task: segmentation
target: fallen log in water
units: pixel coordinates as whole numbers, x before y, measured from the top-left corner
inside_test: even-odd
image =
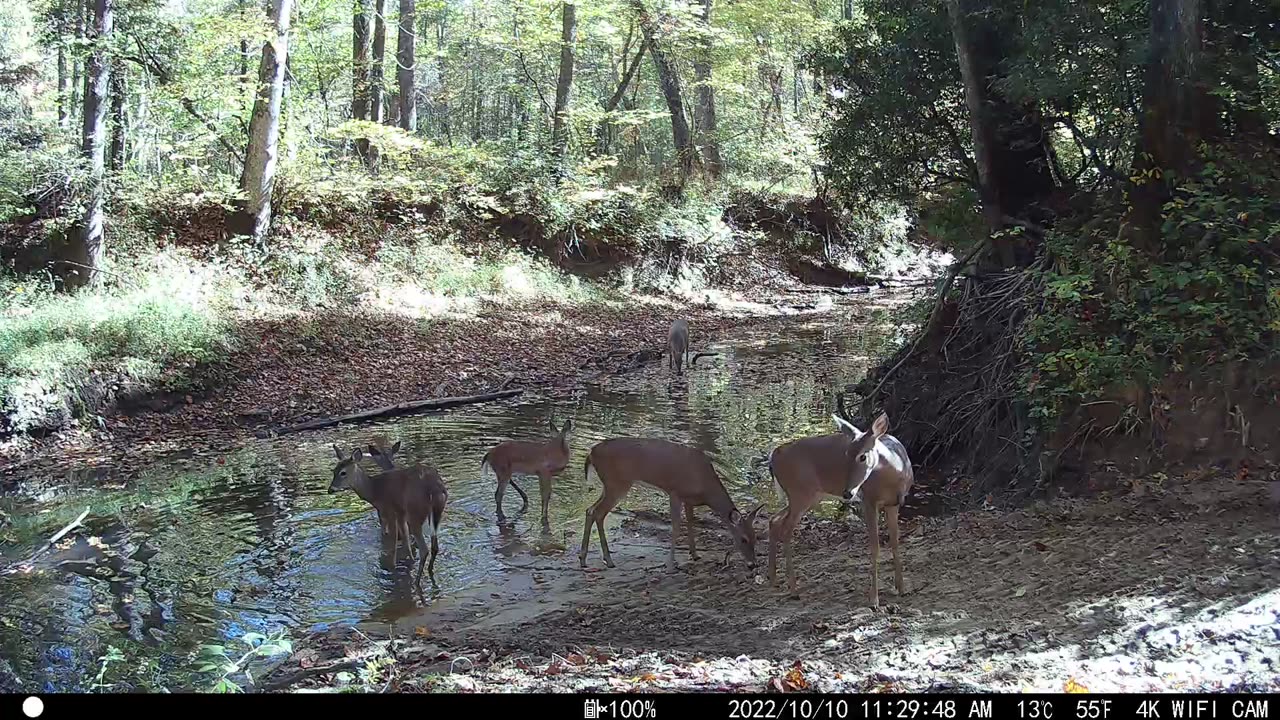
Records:
[[[523,393],[523,389],[518,388],[475,395],[439,398],[410,401],[342,416],[319,419],[259,432],[256,436],[263,438],[328,427],[342,423],[366,420],[375,418],[457,407],[513,397]]]

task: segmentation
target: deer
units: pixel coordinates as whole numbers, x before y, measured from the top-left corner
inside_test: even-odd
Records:
[[[363,450],[357,449],[348,457],[335,444],[333,448],[338,459],[328,491],[332,494],[344,489],[351,489],[361,498],[377,509],[393,539],[393,562],[398,552],[400,538],[404,537],[409,548],[411,561],[414,557],[413,547],[407,542],[410,536],[416,541],[418,563],[415,584],[420,590],[424,563],[429,577],[435,586],[434,565],[438,552],[438,533],[448,499],[448,492],[443,480],[435,469],[421,464],[389,470],[370,477],[359,464],[364,457]],[[431,539],[429,562],[426,554],[427,544],[423,536],[422,527],[425,522]]]
[[[834,496],[849,504],[859,503],[869,535],[871,577],[869,599],[871,607],[879,607],[879,514],[883,508],[893,559],[895,588],[900,596],[903,592],[903,574],[899,548],[899,510],[913,484],[913,469],[906,449],[900,441],[887,433],[888,417],[883,412],[873,423],[870,432],[865,433],[837,414],[832,417],[840,431],[834,434],[803,438],[779,446],[770,453],[768,466],[775,483],[787,497],[788,505],[769,521],[768,571],[770,583],[776,586],[776,558],[779,544],[783,549],[790,595],[798,596],[792,544],[793,530],[807,512],[825,496]]]
[[[604,519],[638,481],[663,491],[669,496],[672,530],[670,550],[666,566],[669,573],[676,570],[675,553],[679,538],[681,508],[685,514],[690,559],[697,561],[693,508],[707,505],[728,530],[734,546],[746,561],[748,569],[755,569],[756,563],[754,520],[764,505],[758,506],[746,515],[739,512],[707,456],[699,449],[661,439],[624,437],[610,439],[597,444],[590,450],[584,464],[584,478],[588,480],[593,467],[603,487],[601,497],[587,509],[582,544],[579,556],[581,566],[585,569],[593,522],[598,530],[603,558],[607,567],[614,568],[604,529]]]
[[[553,418],[547,418],[553,437],[544,441],[505,441],[490,449],[482,458],[481,467],[482,477],[488,469],[493,471],[497,479],[495,498],[497,520],[502,523],[506,519],[503,509],[503,502],[506,486],[510,483],[521,497],[522,503],[521,511],[527,510],[528,494],[512,479],[515,474],[537,475],[541,491],[542,525],[549,528],[548,510],[552,488],[552,477],[567,467],[571,455],[570,436],[573,429],[573,419],[567,419],[562,427],[557,428]]]
[[[673,369],[677,375],[681,374],[684,365],[688,358],[689,350],[689,327],[687,321],[682,318],[674,321],[670,327],[668,340],[669,352],[669,369]]]
[[[392,459],[400,450],[400,441],[390,445],[386,436],[382,434],[375,434],[366,448],[368,454],[383,471],[390,471],[396,469]],[[391,530],[387,522],[383,519],[381,511],[375,507],[383,536],[390,534]],[[339,462],[342,459],[340,455]]]

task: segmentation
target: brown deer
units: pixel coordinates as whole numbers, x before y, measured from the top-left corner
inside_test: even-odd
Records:
[[[548,508],[552,489],[552,476],[562,471],[568,464],[571,455],[570,436],[573,429],[573,420],[568,418],[560,429],[556,427],[553,419],[549,418],[550,429],[555,435],[546,441],[506,441],[490,449],[482,459],[481,468],[482,476],[488,468],[493,471],[497,478],[495,497],[498,521],[504,521],[503,500],[507,483],[511,484],[522,499],[522,511],[527,509],[528,501],[527,494],[513,479],[514,474],[537,475],[540,485],[542,509],[542,525],[549,528]]]
[[[349,488],[377,509],[393,540],[393,561],[398,552],[400,537],[416,539],[418,565],[415,583],[420,589],[424,562],[431,581],[435,584],[434,563],[438,553],[438,533],[448,498],[447,489],[437,471],[421,464],[387,471],[370,477],[359,464],[363,457],[363,451],[358,449],[348,457],[335,445],[334,450],[338,460],[329,489],[330,494]],[[429,563],[426,554],[427,544],[421,531],[425,521],[431,538]],[[413,547],[409,546],[410,558],[413,559]]]
[[[400,450],[400,441],[390,445],[386,436],[382,434],[376,434],[372,438],[366,449],[369,455],[383,471],[390,471],[395,469],[393,458]],[[388,535],[392,530],[387,522],[383,519],[381,511],[375,508],[383,535]],[[410,538],[406,536],[404,541],[408,542]],[[341,455],[338,462],[342,460]]]
[[[681,374],[683,366],[688,359],[689,349],[689,327],[686,319],[678,319],[672,323],[669,332],[669,369],[673,369],[677,374]]]
[[[672,530],[671,545],[667,566],[669,571],[675,571],[675,554],[680,528],[680,510],[684,509],[691,560],[697,560],[693,508],[704,505],[710,507],[728,530],[734,545],[751,569],[755,567],[755,534],[753,523],[763,504],[744,516],[738,511],[708,458],[701,450],[662,439],[616,438],[601,442],[591,449],[584,464],[584,477],[588,477],[593,466],[603,486],[601,498],[587,510],[579,563],[585,568],[593,522],[598,530],[605,565],[614,568],[604,529],[604,519],[637,481],[660,489],[669,495]]]
[[[823,436],[803,438],[777,447],[769,457],[769,472],[787,497],[788,505],[769,521],[769,581],[776,585],[776,557],[779,544],[783,547],[790,594],[798,595],[793,560],[792,535],[796,526],[806,513],[825,496],[839,497],[846,503],[860,502],[864,521],[869,534],[871,569],[870,605],[878,607],[879,512],[883,507],[893,557],[895,588],[900,595],[903,591],[903,575],[899,549],[899,509],[913,484],[913,469],[906,450],[900,441],[887,433],[888,417],[883,413],[874,421],[870,433],[864,433],[842,418],[832,415],[841,432]]]

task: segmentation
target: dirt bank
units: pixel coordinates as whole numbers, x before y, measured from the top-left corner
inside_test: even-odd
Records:
[[[350,679],[320,668],[381,657],[378,685],[406,691],[689,690],[693,689],[874,691],[943,689],[1064,691],[1071,684],[1094,691],[1207,690],[1280,691],[1280,545],[1275,476],[1242,479],[1207,467],[1173,478],[1144,478],[1125,496],[1063,497],[1012,512],[978,510],[946,518],[913,518],[905,532],[906,595],[882,591],[883,609],[866,608],[867,554],[860,525],[849,547],[846,529],[828,521],[808,521],[798,532],[803,597],[795,600],[744,574],[739,560],[722,565],[728,543],[720,530],[705,522],[700,529],[701,560],[691,564],[683,551],[679,573],[662,571],[670,531],[663,518],[630,516],[612,536],[617,569],[605,569],[594,546],[585,572],[577,568],[577,537],[556,538],[511,559],[511,573],[462,598],[444,592],[416,617],[397,624],[388,643],[386,625],[313,637],[267,681],[322,689]],[[892,574],[886,556],[882,577]]]
[[[693,305],[647,298],[624,304],[547,305],[478,304],[466,313],[425,320],[390,314],[364,313],[296,315],[274,320],[246,319],[238,325],[236,351],[212,372],[209,391],[196,395],[155,396],[120,414],[45,438],[13,437],[0,446],[0,485],[118,481],[164,456],[208,453],[232,447],[253,433],[287,424],[422,398],[485,392],[505,383],[539,392],[575,384],[592,375],[628,370],[646,362],[659,362],[669,322],[680,314],[691,320],[695,349],[727,329],[774,320],[814,309],[813,301],[793,297]]]

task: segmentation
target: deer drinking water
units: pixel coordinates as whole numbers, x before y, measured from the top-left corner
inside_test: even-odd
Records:
[[[788,506],[769,522],[769,581],[776,585],[776,556],[779,543],[783,547],[789,588],[792,595],[797,594],[791,535],[801,518],[825,496],[835,496],[847,503],[860,502],[863,516],[869,535],[871,573],[870,604],[878,607],[879,512],[883,507],[893,557],[895,588],[900,595],[903,591],[903,576],[899,548],[898,512],[913,483],[913,470],[905,447],[894,437],[887,434],[888,416],[882,413],[874,422],[870,432],[864,433],[840,417],[832,415],[841,432],[823,436],[804,438],[779,446],[769,456],[770,473],[787,498]]]
[[[334,450],[338,460],[329,489],[330,494],[349,488],[378,511],[385,530],[393,539],[393,562],[398,552],[400,537],[416,539],[418,566],[414,583],[419,587],[425,562],[428,575],[434,584],[434,563],[438,553],[438,532],[449,494],[438,472],[421,464],[385,471],[371,477],[359,464],[364,455],[360,448],[348,457],[335,445]],[[427,544],[421,531],[425,521],[431,538],[429,563],[426,556]],[[413,560],[413,549],[410,545],[410,556]]]
[[[522,499],[522,511],[527,509],[528,502],[527,493],[512,479],[515,474],[537,475],[540,485],[542,509],[542,525],[549,528],[548,509],[552,487],[552,476],[560,472],[567,466],[571,452],[569,443],[573,425],[572,419],[568,419],[560,429],[556,427],[553,419],[549,419],[550,430],[556,435],[545,441],[506,441],[490,449],[482,460],[481,469],[482,475],[487,467],[496,474],[498,484],[495,494],[496,513],[499,521],[505,520],[502,503],[507,483],[511,484]]]
[[[585,568],[593,522],[599,531],[600,543],[605,563],[610,568],[614,567],[604,531],[604,519],[636,482],[645,483],[669,494],[672,530],[671,545],[667,566],[669,571],[675,570],[675,553],[680,527],[680,510],[684,509],[691,560],[697,560],[693,508],[704,505],[710,507],[728,530],[734,545],[752,570],[755,566],[755,534],[753,523],[763,504],[744,516],[738,511],[708,458],[701,450],[662,439],[630,438],[615,438],[597,444],[590,451],[584,464],[584,477],[588,477],[593,466],[603,486],[602,496],[587,511],[579,563]]]
[[[683,366],[688,359],[689,351],[689,327],[686,319],[677,319],[670,327],[668,340],[669,348],[669,369],[673,369],[677,374],[681,374]]]

